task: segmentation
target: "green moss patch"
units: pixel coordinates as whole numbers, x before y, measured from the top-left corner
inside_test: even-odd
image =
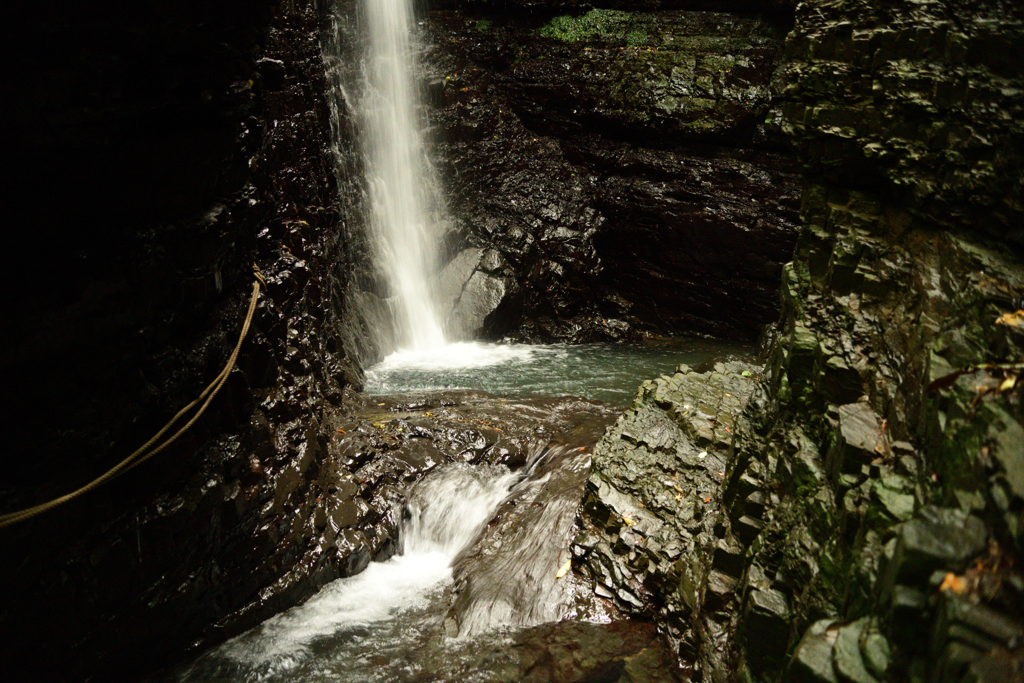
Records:
[[[568,43],[599,37],[621,37],[628,46],[641,46],[650,43],[650,36],[647,28],[648,20],[644,16],[617,10],[595,9],[577,17],[565,15],[555,17],[538,31],[541,36],[555,39]]]

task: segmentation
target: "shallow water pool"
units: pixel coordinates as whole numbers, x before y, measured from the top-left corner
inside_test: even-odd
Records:
[[[476,342],[459,342],[431,351],[398,351],[366,371],[365,393],[373,395],[396,394],[409,392],[451,389],[476,389],[499,395],[518,396],[551,396],[574,395],[604,402],[614,406],[628,406],[642,381],[673,372],[679,364],[695,365],[717,358],[749,360],[753,354],[753,346],[727,342],[703,340],[673,340],[656,344],[636,345],[593,344],[575,345],[556,344],[550,345],[496,344]]]

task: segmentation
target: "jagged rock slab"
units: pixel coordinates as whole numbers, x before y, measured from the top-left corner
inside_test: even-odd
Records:
[[[709,533],[717,520],[734,428],[748,399],[755,388],[760,367],[730,361],[702,374],[682,365],[675,374],[643,383],[633,404],[595,448],[587,493],[579,518],[583,530],[572,548],[581,571],[592,579],[597,594],[607,597],[627,613],[660,614],[678,627],[686,615],[701,603],[709,567],[698,566],[691,572],[691,562],[698,550],[695,540],[700,532]],[[717,575],[714,590],[728,592],[733,581],[727,573]]]

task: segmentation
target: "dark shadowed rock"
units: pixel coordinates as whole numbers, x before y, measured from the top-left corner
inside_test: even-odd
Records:
[[[350,278],[338,222],[351,190],[336,174],[330,145],[347,148],[344,136],[333,142],[319,31],[327,17],[313,3],[299,2],[275,12],[270,4],[186,3],[166,8],[115,6],[22,8],[15,44],[25,64],[9,85],[18,106],[4,110],[4,129],[17,132],[4,172],[15,223],[34,226],[22,234],[27,252],[47,254],[46,270],[20,258],[3,272],[22,295],[6,300],[3,373],[23,389],[7,414],[12,423],[0,499],[5,512],[65,494],[102,473],[146,441],[217,376],[237,340],[254,280],[252,266],[258,264],[267,281],[235,368],[205,414],[172,447],[103,488],[4,533],[6,546],[19,561],[3,564],[3,581],[13,590],[0,613],[3,669],[39,679],[130,678],[198,639],[227,633],[213,625],[267,592],[267,610],[301,600],[335,577],[358,570],[385,539],[355,536],[330,524],[366,512],[354,498],[335,508],[318,498],[335,480],[325,452],[348,386],[358,381],[358,370],[341,341],[342,292]]]
[[[821,620],[811,625],[804,634],[794,651],[787,667],[786,677],[794,683],[838,683],[839,679],[833,665],[835,648],[839,630],[832,620]]]
[[[463,10],[429,12],[428,90],[434,110],[435,159],[451,193],[450,206],[467,244],[499,252],[506,263],[504,300],[484,326],[484,334],[540,341],[626,340],[642,332],[665,334],[694,331],[755,337],[760,324],[775,317],[774,289],[780,268],[791,252],[797,190],[787,156],[765,146],[758,129],[773,97],[769,84],[777,65],[786,21],[780,17],[671,11],[649,14],[600,9],[571,18],[500,13],[482,19]]]

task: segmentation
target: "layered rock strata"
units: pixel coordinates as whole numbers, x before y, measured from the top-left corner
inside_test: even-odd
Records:
[[[793,262],[783,270],[782,309],[763,378],[729,438],[723,488],[684,494],[719,505],[707,511],[715,521],[676,533],[689,551],[677,560],[640,551],[623,511],[640,504],[631,469],[648,470],[649,446],[636,458],[621,439],[595,451],[595,477],[603,471],[609,483],[593,480],[597,504],[584,508],[583,523],[593,525],[598,543],[577,539],[584,558],[608,544],[585,569],[628,610],[661,615],[665,632],[678,637],[680,662],[701,669],[704,680],[878,681],[882,680],[999,681],[1019,678],[1024,585],[1021,574],[1024,455],[1020,379],[1024,354],[1021,318],[1022,272],[1019,223],[1021,158],[1019,54],[994,47],[1023,37],[1020,9],[996,2],[975,4],[802,3],[778,78],[782,101],[768,129],[791,137],[809,177],[801,209],[802,227]],[[685,375],[662,379],[639,397],[633,413],[649,411],[660,387],[689,386],[685,402],[695,406],[708,391]],[[685,415],[673,415],[635,435],[636,444],[656,442],[686,425]],[[646,523],[656,530],[677,523],[677,509]],[[652,571],[651,565],[673,567],[676,574]]]
[[[426,65],[435,163],[444,180],[456,229],[448,248],[453,255],[468,247],[481,249],[488,262],[477,269],[502,290],[477,327],[483,336],[533,340],[587,341],[678,333],[756,336],[759,326],[775,318],[774,290],[780,268],[791,253],[799,194],[790,157],[765,138],[762,123],[775,95],[770,82],[779,63],[788,14],[741,14],[681,11],[670,7],[643,13],[599,8],[562,15],[562,5],[526,13],[468,4],[461,8],[428,11]]]
[[[14,146],[14,212],[37,261],[16,258],[8,305],[2,369],[19,398],[5,414],[11,422],[0,501],[7,512],[77,489],[131,453],[216,377],[237,341],[257,264],[267,281],[236,367],[204,416],[169,449],[117,481],[26,523],[2,530],[8,560],[0,571],[10,592],[0,611],[4,670],[40,680],[75,680],[95,675],[132,676],[198,638],[213,623],[250,602],[268,585],[290,585],[289,601],[303,598],[328,579],[354,571],[376,550],[312,532],[330,510],[314,500],[334,479],[324,460],[327,426],[337,419],[345,389],[359,378],[339,333],[351,250],[337,230],[347,190],[335,174],[320,33],[328,17],[313,3],[294,3],[274,11],[263,3],[165,8],[74,8],[61,15],[29,11],[19,41],[29,67],[12,86],[18,106],[5,109],[5,127],[21,134]]]
[[[643,383],[631,408],[624,413],[595,448],[592,469],[580,514],[581,531],[571,546],[577,569],[593,581],[595,594],[613,602],[621,610],[639,617],[657,619],[674,645],[681,666],[692,674],[701,669],[696,652],[704,644],[713,649],[729,642],[734,614],[728,597],[734,593],[743,558],[742,542],[724,533],[730,526],[721,513],[734,435],[740,428],[742,413],[759,384],[761,367],[731,361],[702,373],[681,365],[675,374]],[[759,513],[774,502],[763,497],[751,502],[751,509],[741,523],[743,540],[748,543],[760,530]],[[699,612],[706,599],[710,617],[696,631],[689,618]]]

